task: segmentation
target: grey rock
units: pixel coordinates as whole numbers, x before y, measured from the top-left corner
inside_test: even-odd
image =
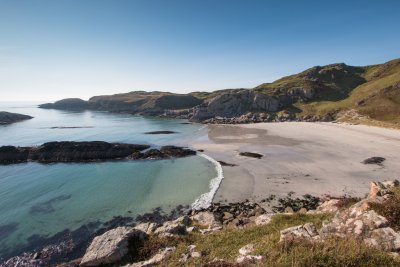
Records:
[[[81,261],[80,266],[96,266],[115,263],[121,260],[128,252],[128,243],[132,238],[144,239],[147,234],[142,231],[138,230],[131,227],[119,227],[106,232],[99,236],[95,237],[90,245],[86,251]]]

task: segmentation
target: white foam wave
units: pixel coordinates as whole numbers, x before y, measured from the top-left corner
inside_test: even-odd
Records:
[[[206,208],[210,206],[215,195],[224,177],[223,174],[223,170],[221,164],[214,159],[209,156],[204,154],[198,153],[198,155],[208,160],[213,163],[217,172],[217,176],[211,180],[209,185],[210,189],[210,191],[201,195],[192,205],[192,209],[198,210]]]

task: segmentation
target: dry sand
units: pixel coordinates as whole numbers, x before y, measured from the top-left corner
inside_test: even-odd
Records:
[[[242,125],[210,125],[206,135],[196,139],[191,145],[197,149],[204,149],[206,154],[217,160],[239,165],[232,167],[227,166],[223,167],[225,177],[213,201],[240,201],[247,199],[258,201],[272,194],[279,196],[285,196],[292,191],[298,196],[306,194],[340,196],[346,195],[357,196],[363,196],[368,191],[370,180],[400,179],[400,131],[360,125],[324,123],[288,122],[286,123],[265,123]],[[376,165],[366,165],[360,162],[372,156],[378,156],[386,158],[382,166]],[[262,159],[258,159],[240,156],[238,152],[255,152],[264,155]]]

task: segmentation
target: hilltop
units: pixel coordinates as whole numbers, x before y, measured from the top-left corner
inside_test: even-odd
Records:
[[[343,63],[312,67],[300,73],[285,77],[270,83],[265,83],[250,89],[227,89],[210,92],[195,92],[187,94],[177,94],[166,92],[150,92],[138,91],[113,95],[95,96],[86,101],[79,99],[66,99],[50,104],[39,105],[43,108],[68,109],[88,109],[139,114],[185,118],[206,123],[243,123],[267,121],[282,121],[291,120],[314,121],[331,121],[335,120],[384,126],[400,127],[400,58],[382,64],[366,66],[349,66]]]

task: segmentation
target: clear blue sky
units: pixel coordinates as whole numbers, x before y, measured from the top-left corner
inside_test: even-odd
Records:
[[[159,90],[176,92],[205,91],[226,88],[253,87],[261,83],[272,81],[282,76],[295,73],[312,66],[340,62],[355,65],[381,63],[400,56],[400,1],[372,0],[299,1],[215,0],[153,0],[131,1],[75,0],[0,0],[0,101],[13,100],[54,100],[67,97],[87,98],[93,95],[143,90]]]

